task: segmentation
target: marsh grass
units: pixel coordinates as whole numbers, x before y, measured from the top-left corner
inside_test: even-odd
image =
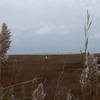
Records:
[[[97,58],[93,55],[95,54],[90,54],[88,51],[88,46],[89,40],[88,35],[90,28],[92,24],[92,20],[89,18],[91,17],[89,11],[87,10],[86,24],[84,26],[84,33],[85,37],[84,46],[84,55],[85,53],[84,65],[83,65],[84,67],[80,76],[80,80],[79,80],[81,88],[82,98],[79,97],[81,96],[76,96],[72,93],[71,89],[66,92],[65,89],[67,87],[62,86],[62,84],[61,84],[63,80],[64,71],[66,64],[65,62],[63,66],[62,65],[62,70],[58,76],[57,82],[56,85],[56,89],[54,95],[54,100],[98,100],[98,96],[97,98],[98,92],[98,82],[99,72],[97,64]],[[9,50],[10,44],[10,31],[8,29],[6,24],[4,23],[2,26],[2,30],[0,36],[0,62],[2,58],[4,61],[7,57],[6,55],[8,48]],[[43,82],[39,82],[41,83],[37,84],[37,88],[33,89],[34,86],[33,85],[37,80],[36,78],[32,80],[31,79],[32,85],[32,92],[30,100],[45,100],[46,94],[44,87],[44,86]],[[17,100],[16,96],[14,94],[14,86],[11,86],[11,87],[4,90],[5,89],[0,89],[0,100]],[[25,96],[25,84],[26,84],[31,81],[26,82],[28,81],[20,83],[21,87],[22,87],[22,91],[21,91],[23,95],[22,99],[19,100],[24,100],[28,97]],[[82,51],[81,49],[81,54],[83,54]]]
[[[62,85],[63,78],[65,66],[66,66],[66,65],[65,61],[63,67],[62,65],[62,70],[59,74],[58,76],[56,90],[55,91],[54,100],[59,100],[64,98],[64,93],[65,95],[64,91],[64,87]]]
[[[88,11],[87,9],[87,18],[86,23],[84,27],[85,41],[85,46],[84,53],[85,51],[84,55],[85,53],[85,59],[84,63],[85,61],[84,68],[82,71],[82,73],[80,77],[80,83],[82,92],[83,100],[97,100],[97,93],[98,79],[99,75],[98,74],[99,72],[97,64],[97,58],[93,55],[95,54],[90,54],[87,49],[88,49],[88,33],[92,24],[92,20],[90,20],[90,15]]]
[[[11,34],[10,36],[11,33],[9,29],[8,28],[7,24],[5,23],[3,23],[2,26],[0,34],[0,62],[1,60],[4,61],[8,58],[7,53],[7,52],[10,47],[11,39],[10,40]]]
[[[80,79],[80,83],[82,92],[83,100],[96,100],[97,94],[98,80],[98,75],[99,77],[98,73],[99,71],[97,65],[97,58],[95,58],[93,54],[87,54],[86,57],[87,55],[85,63],[85,67],[82,72]]]
[[[81,54],[84,55],[85,53],[84,65],[83,65],[84,67],[81,74],[80,78],[80,82],[82,97],[80,98],[78,97],[80,96],[76,97],[73,93],[72,95],[71,90],[67,92],[66,100],[81,100],[81,99],[84,100],[98,100],[97,96],[98,94],[98,90],[97,92],[98,88],[98,82],[99,72],[97,64],[97,57],[94,56],[94,54],[90,54],[88,50],[89,36],[88,38],[89,34],[88,35],[90,28],[92,24],[92,21],[90,17],[91,17],[89,11],[87,10],[86,24],[84,26],[84,32],[85,38],[84,45],[85,43],[84,48],[84,52],[83,54],[81,49]],[[60,87],[60,81],[58,81],[62,79],[62,73],[65,71],[62,71],[61,75],[60,75],[58,80],[57,83],[57,85],[58,83],[57,88]],[[58,93],[61,93],[61,89],[59,89],[59,92],[57,89]],[[60,100],[58,99],[53,99],[56,100]],[[60,94],[59,97],[57,98],[60,98]],[[57,96],[57,91],[56,94]],[[60,99],[63,100],[65,99]]]
[[[9,29],[8,28],[7,24],[5,23],[3,23],[1,28],[0,35],[0,88],[2,88],[2,69],[3,65],[2,67],[2,62],[5,62],[8,58],[7,52],[10,47],[11,40],[10,39],[11,35],[9,34],[11,33]],[[1,91],[0,92],[0,100],[2,99],[2,98],[5,94],[5,92]]]
[[[32,100],[44,100],[44,99],[46,95],[44,91],[44,88],[43,83],[38,84],[38,87],[33,91],[32,96]]]

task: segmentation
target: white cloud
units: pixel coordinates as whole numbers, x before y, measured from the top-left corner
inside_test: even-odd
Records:
[[[46,34],[50,34],[50,30],[51,31],[50,27],[47,26],[39,28],[36,32],[36,34],[41,35]]]
[[[12,26],[13,27],[9,27],[11,30],[15,40],[15,43],[17,43],[18,39],[20,39],[22,37],[34,37],[34,34],[36,37],[40,37],[44,36],[45,38],[46,34],[49,38],[52,38],[54,34],[55,36],[62,35],[62,38],[64,38],[67,40],[69,40],[69,38],[73,38],[72,41],[73,42],[75,38],[80,40],[81,35],[80,34],[83,30],[83,25],[85,20],[86,10],[87,9],[89,9],[90,13],[92,13],[92,15],[91,15],[94,20],[95,17],[95,29],[98,29],[94,32],[98,34],[96,34],[91,37],[92,38],[100,38],[100,33],[98,33],[100,30],[96,27],[99,27],[100,21],[99,23],[100,17],[100,12],[99,14],[100,5],[100,1],[98,0],[0,0],[0,23],[4,22],[3,21]],[[64,34],[70,34],[69,37],[64,37],[63,33]],[[25,39],[22,39],[22,41],[25,41]],[[41,42],[45,42],[43,39]],[[53,43],[51,40],[51,44],[53,44]],[[72,44],[73,46],[71,47],[74,47],[74,44]],[[39,45],[38,43],[37,41],[37,45]],[[66,46],[66,42],[64,42],[65,44]],[[23,44],[19,44],[17,45],[21,45]],[[51,37],[48,36],[51,35]],[[59,40],[60,39],[56,40],[59,41]],[[73,50],[75,49],[73,48],[72,48]],[[97,17],[98,19],[96,19]]]
[[[91,39],[100,39],[100,32],[97,33],[90,36]]]
[[[61,35],[68,34],[68,28],[67,30],[66,26],[60,26],[62,25],[58,26],[43,26],[39,28],[36,32],[36,34],[41,35],[47,35],[45,34],[50,35],[48,34],[57,35]]]
[[[2,0],[1,2],[0,0],[0,5],[8,5],[6,6],[2,6],[0,11],[2,16],[0,18],[1,22],[3,20],[12,25],[15,25],[18,30],[20,26],[21,27],[25,29],[22,30],[28,30],[32,28],[36,27],[36,29],[38,29],[36,33],[39,34],[44,34],[61,33],[66,33],[67,29],[74,29],[78,27],[77,25],[81,26],[80,25],[82,21],[84,15],[85,16],[86,9],[89,8],[91,13],[94,13],[95,16],[100,16],[99,11],[100,10],[96,10],[100,8],[98,0],[9,0]],[[64,28],[60,27],[62,26],[66,27]],[[40,27],[40,25],[41,23],[42,27]],[[21,31],[20,33],[22,33]]]
[[[32,36],[36,35],[40,36],[38,35],[65,35],[70,33],[68,28],[67,27],[63,25],[56,26],[52,26],[48,25],[50,26],[46,25],[48,26],[44,25],[39,26],[33,27],[32,27],[28,29],[22,29],[18,28],[20,29],[16,28],[13,28],[14,36],[22,36],[23,34],[26,35]]]

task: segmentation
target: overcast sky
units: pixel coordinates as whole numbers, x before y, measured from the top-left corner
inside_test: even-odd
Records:
[[[84,38],[83,27],[85,22],[86,12],[87,8],[91,14],[91,18],[93,19],[93,23],[90,31],[89,50],[92,52],[100,52],[100,10],[100,1],[98,0],[0,0],[0,23],[6,22],[8,25],[12,35],[12,41],[11,48],[9,52],[11,54],[30,54],[59,53],[78,53],[80,52],[80,48],[83,49],[84,47]]]

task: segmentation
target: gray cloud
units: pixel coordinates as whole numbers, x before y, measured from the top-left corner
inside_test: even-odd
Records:
[[[95,36],[95,33],[100,33],[99,27],[100,21],[100,16],[99,12],[100,6],[99,7],[100,1],[98,0],[9,0],[4,0],[0,1],[0,12],[1,16],[0,17],[0,21],[1,23],[4,22],[8,23],[10,28],[12,32],[12,40],[13,38],[12,47],[9,53],[35,53],[35,51],[33,52],[32,50],[40,50],[37,52],[55,53],[57,50],[62,52],[69,50],[72,52],[79,52],[80,48],[83,48],[82,44],[84,39],[83,38],[83,26],[85,21],[86,9],[89,9],[90,12],[94,22],[91,31],[91,35]],[[94,47],[90,45],[90,48]],[[79,42],[76,44],[73,43],[77,43],[75,41]],[[94,38],[93,40],[91,39],[91,41],[94,41]],[[56,43],[55,41],[56,38]],[[67,42],[68,40],[68,44]],[[58,45],[59,43],[59,47]]]

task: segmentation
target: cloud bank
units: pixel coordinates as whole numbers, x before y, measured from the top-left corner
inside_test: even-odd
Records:
[[[93,49],[94,47],[96,48],[97,44],[95,45],[94,43],[100,42],[98,38],[100,37],[100,36],[95,34],[96,33],[100,33],[99,24],[100,26],[100,16],[99,12],[100,6],[99,7],[100,1],[98,0],[9,0],[1,0],[0,3],[0,11],[1,15],[0,18],[0,23],[5,22],[8,24],[12,32],[12,44],[11,49],[9,52],[12,54],[20,54],[25,53],[29,54],[38,53],[58,53],[56,52],[65,53],[75,53],[80,51],[80,48],[83,48],[84,35],[83,31],[83,27],[85,22],[86,11],[88,8],[90,12],[93,19],[93,24],[90,33],[89,32],[91,38],[90,39],[90,50],[94,52],[100,52],[100,49]]]

